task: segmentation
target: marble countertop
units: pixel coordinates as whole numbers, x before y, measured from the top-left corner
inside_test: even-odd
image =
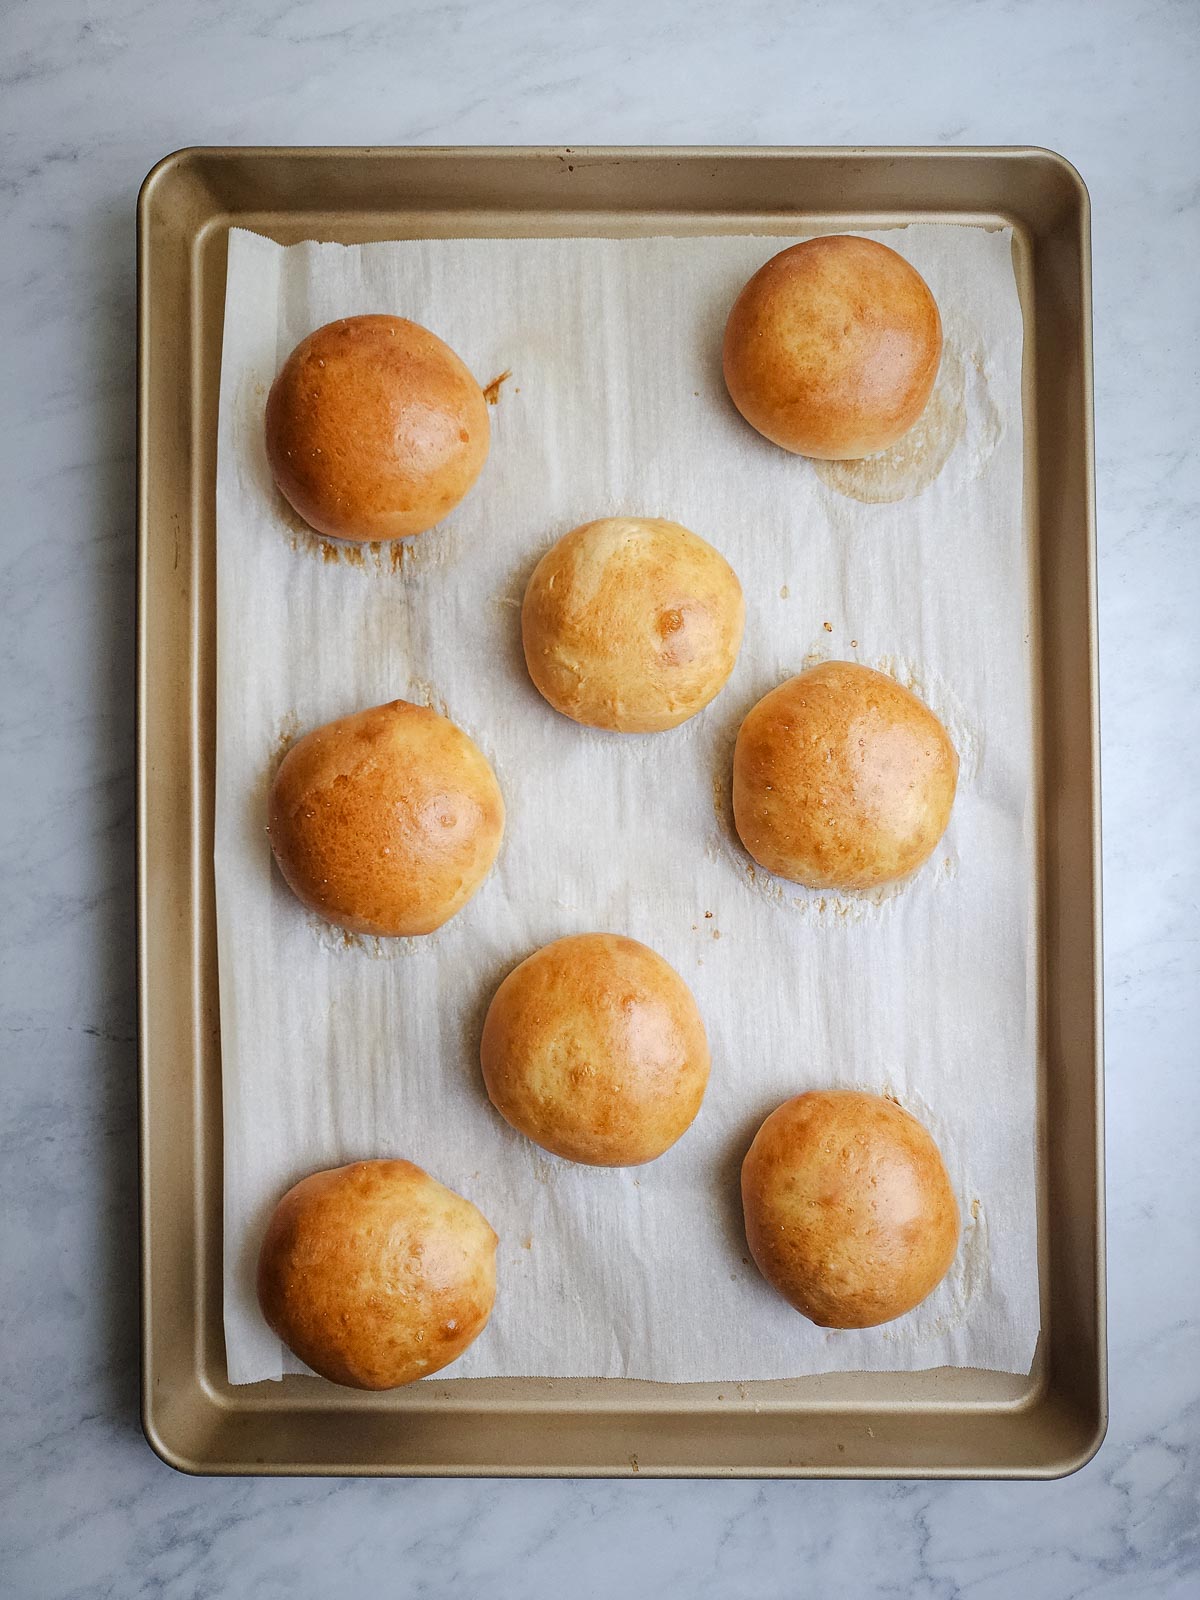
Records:
[[[5,6],[0,51],[0,188],[4,201],[0,457],[9,505],[2,556],[3,1093],[0,1254],[0,1588],[11,1597],[119,1596],[488,1595],[834,1596],[1053,1600],[1182,1596],[1200,1590],[1200,1261],[1197,1250],[1200,1029],[1196,701],[1200,600],[1197,254],[1200,249],[1200,11],[1186,0],[1010,0],[813,3],[622,0],[592,7],[499,0],[217,0],[200,8],[179,0],[50,0]],[[588,143],[1043,144],[1064,152],[1082,171],[1094,197],[1096,386],[1103,694],[1112,1422],[1100,1455],[1073,1478],[1050,1484],[315,1481],[189,1480],[159,1463],[141,1438],[137,1407],[134,821],[134,195],[152,162],[182,144]]]

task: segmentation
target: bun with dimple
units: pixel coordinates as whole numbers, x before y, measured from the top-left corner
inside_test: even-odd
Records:
[[[621,732],[650,732],[673,728],[700,711],[721,690],[734,666],[742,638],[745,607],[740,583],[728,562],[713,546],[676,522],[645,518],[611,518],[584,524],[563,536],[539,562],[528,583],[522,610],[522,637],[528,669],[535,685],[553,708],[583,724]]]

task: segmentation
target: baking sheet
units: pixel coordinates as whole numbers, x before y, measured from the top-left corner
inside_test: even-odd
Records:
[[[905,1370],[953,1364],[1026,1372],[1036,1338],[1033,752],[1028,661],[1029,563],[1021,521],[1020,317],[1006,231],[930,226],[883,234],[925,273],[943,309],[949,352],[927,436],[888,472],[814,467],[760,442],[730,409],[719,380],[719,328],[738,286],[784,239],[460,241],[282,248],[238,231],[230,239],[218,472],[218,774],[216,852],[225,1123],[227,1353],[233,1382],[280,1375],[281,1353],[253,1304],[252,1266],[262,1225],[280,1191],[309,1169],[372,1154],[406,1154],[477,1201],[501,1234],[500,1297],[492,1325],[451,1373],[748,1380],[844,1369]],[[303,913],[272,871],[262,822],[271,765],[294,732],[395,695],[431,699],[469,730],[493,759],[509,806],[509,829],[496,873],[464,914],[428,941],[349,942]],[[936,859],[900,894],[850,899],[808,894],[755,872],[728,832],[728,761],[739,717],[766,687],[823,654],[858,658],[910,680],[946,719],[964,762],[954,820]],[[653,1166],[619,1173],[572,1167],[531,1147],[497,1119],[480,1090],[475,1052],[482,1011],[502,973],[545,939],[594,926],[628,932],[657,947],[691,982],[709,1028],[715,1070],[703,1113],[684,1141]],[[736,1193],[737,1164],[761,1116],[788,1093],[828,1082],[891,1090],[932,1125],[964,1205],[964,1244],[952,1276],[919,1312],[884,1330],[832,1334],[813,1329],[767,1290],[745,1258]],[[266,387],[294,342],[323,320],[367,310],[395,310],[435,327],[485,381],[501,374],[491,460],[473,496],[439,529],[404,547],[346,551],[309,535],[273,493],[260,438]],[[747,642],[729,687],[704,715],[670,734],[631,739],[585,731],[549,712],[521,666],[517,610],[525,576],[548,543],[579,520],[624,512],[673,516],[713,540],[739,570],[748,600]]]

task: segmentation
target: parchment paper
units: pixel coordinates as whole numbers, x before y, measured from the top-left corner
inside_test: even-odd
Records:
[[[445,1377],[518,1375],[750,1380],[846,1369],[909,1370],[949,1364],[1026,1372],[1037,1340],[1033,736],[1028,652],[1029,556],[1022,511],[1021,322],[1007,232],[931,224],[880,234],[924,273],[943,310],[947,356],[925,423],[883,466],[821,467],[767,445],[732,410],[719,375],[722,322],[742,282],[788,238],[481,240],[282,247],[240,231],[231,232],[221,394],[218,485],[218,769],[216,867],[224,1099],[225,1323],[230,1380],[240,1384],[298,1369],[259,1317],[252,1279],[261,1230],[279,1194],[308,1171],[378,1154],[409,1157],[476,1202],[500,1233],[498,1301],[490,1327]],[[468,730],[492,760],[506,797],[509,824],[497,867],[475,900],[439,933],[420,941],[347,938],[302,910],[274,871],[264,828],[268,778],[291,737],[330,719],[396,697],[430,701]],[[699,1121],[671,1152],[642,1169],[592,1170],[550,1157],[508,1128],[485,1100],[476,1056],[483,1011],[502,974],[546,940],[588,929],[624,931],[658,949],[691,984],[709,1029],[714,1071]],[[731,745],[745,710],[781,679],[825,656],[880,665],[917,689],[947,722],[962,760],[952,825],[933,860],[900,892],[848,898],[807,892],[755,870],[730,830]],[[832,1084],[891,1091],[933,1129],[961,1200],[965,1235],[953,1273],[918,1312],[877,1331],[816,1330],[764,1285],[746,1254],[737,1189],[738,1165],[762,1116],[800,1089]],[[433,327],[486,383],[500,375],[489,463],[473,493],[440,527],[401,547],[342,548],[314,537],[274,492],[262,444],[264,399],[276,371],[299,338],[334,317],[387,310]],[[528,683],[518,639],[525,577],[546,547],[577,522],[615,513],[670,516],[710,539],[738,570],[748,600],[745,644],[730,683],[708,710],[673,733],[630,737],[588,731],[553,713]]]

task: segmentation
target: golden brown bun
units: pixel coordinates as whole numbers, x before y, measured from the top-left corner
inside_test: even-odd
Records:
[[[421,533],[440,521],[469,491],[483,467],[489,448],[490,428],[485,400],[477,382],[455,352],[427,329],[394,315],[348,317],[317,329],[296,347],[271,386],[266,409],[266,442],[271,471],[280,490],[302,518],[321,533],[344,540],[391,540]]]
[[[766,1279],[798,1310],[820,1327],[868,1328],[901,1316],[924,1300],[944,1277],[957,1253],[959,1210],[938,1147],[924,1126],[890,1099],[849,1090],[804,1093],[784,1103],[764,1121],[743,1163],[741,1181],[747,1238],[753,1258]]]
[[[489,1098],[509,1123],[541,1146],[572,1161],[601,1166],[637,1165],[657,1158],[687,1130],[698,1112],[709,1075],[710,1059],[704,1027],[691,992],[675,970],[651,949],[631,939],[604,933],[562,938],[531,955],[505,978],[489,1006],[482,1037],[481,1061]]]
[[[292,1352],[320,1375],[336,1383],[364,1389],[387,1389],[415,1381],[455,1361],[486,1326],[495,1298],[495,1233],[475,1206],[406,1160],[372,1160],[312,1174],[289,1190],[277,1205],[262,1242],[258,1266],[258,1297],[265,1320]]]
[[[923,702],[888,676],[855,663],[825,662],[789,680],[759,700],[744,719],[735,746],[732,802],[737,830],[746,849],[766,870],[813,888],[864,889],[905,877],[927,859],[946,829],[956,789],[958,758],[944,727]]]
[[[278,865],[290,888],[305,905],[345,930],[373,935],[404,936],[430,933],[455,914],[477,890],[494,862],[503,835],[504,803],[491,767],[474,742],[451,722],[427,707],[397,701],[351,715],[311,731],[287,752],[270,790],[268,832]]]
[[[786,450],[820,459],[856,459],[886,448],[905,434],[919,418],[929,398],[939,367],[942,338],[938,306],[923,279],[905,259],[884,245],[858,237],[830,235],[795,245],[772,257],[745,285],[730,314],[724,336],[724,373],[730,396],[745,419],[763,435]]]
[[[724,685],[736,661],[744,624],[744,600],[737,576],[721,554],[700,537],[674,522],[644,518],[611,518],[584,524],[562,537],[541,560],[529,580],[521,612],[524,653],[534,684],[555,709],[581,723],[620,732],[653,732],[675,727],[705,707]]]

